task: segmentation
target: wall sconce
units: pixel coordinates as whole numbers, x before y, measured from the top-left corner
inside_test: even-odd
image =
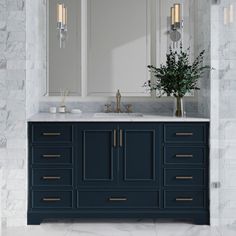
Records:
[[[170,22],[171,26],[170,35],[170,39],[172,40],[174,49],[175,48],[178,47],[178,43],[181,39],[182,35],[180,34],[182,33],[178,31],[182,28],[183,28],[183,22],[181,14],[181,5],[180,3],[176,3],[171,7],[170,16]]]
[[[58,33],[60,48],[64,48],[65,47],[65,43],[67,35],[67,6],[66,8],[64,4],[59,4],[61,3],[57,4],[57,25]]]

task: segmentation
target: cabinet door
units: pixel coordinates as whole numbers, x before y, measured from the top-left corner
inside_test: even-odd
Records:
[[[79,182],[79,185],[86,186],[101,186],[114,185],[117,180],[117,125],[110,123],[105,124],[103,123],[88,123],[84,124],[80,123],[82,124],[78,124],[78,137],[77,152],[79,156],[77,163],[77,170]]]
[[[119,182],[121,185],[136,186],[157,186],[158,182],[159,173],[158,168],[160,160],[161,141],[160,139],[161,131],[158,124],[140,123],[130,123],[128,124],[123,124],[119,125],[119,158],[120,162],[119,178]]]

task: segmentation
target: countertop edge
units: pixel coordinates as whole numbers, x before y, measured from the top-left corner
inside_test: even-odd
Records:
[[[145,113],[143,117],[118,117],[100,118],[94,117],[94,113],[85,113],[81,115],[71,114],[70,113],[64,114],[57,114],[43,113],[39,113],[34,115],[27,119],[28,124],[29,123],[40,122],[66,122],[89,122],[100,122],[98,123],[105,122],[111,122],[109,123],[116,122],[141,122],[139,123],[146,122],[194,122],[198,123],[203,122],[210,122],[210,119],[206,118],[196,117],[187,117],[181,118],[170,116],[161,116],[150,114],[146,114]]]

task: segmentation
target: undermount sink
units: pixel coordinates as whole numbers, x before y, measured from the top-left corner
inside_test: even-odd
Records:
[[[96,113],[95,112],[94,117],[98,118],[102,118],[117,117],[125,118],[128,117],[143,117],[143,114],[141,113]]]

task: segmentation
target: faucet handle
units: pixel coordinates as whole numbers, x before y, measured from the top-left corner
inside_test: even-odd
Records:
[[[112,111],[112,107],[111,109],[112,105],[110,104],[105,104],[105,113],[113,112]]]
[[[133,112],[132,109],[132,104],[128,104],[124,107],[126,107],[126,112],[128,113],[132,113]]]

